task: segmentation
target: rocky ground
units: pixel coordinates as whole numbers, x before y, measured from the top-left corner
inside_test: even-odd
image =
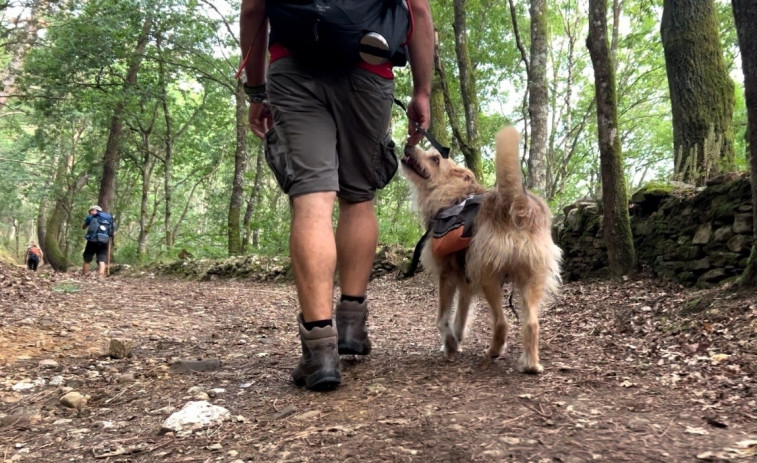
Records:
[[[371,281],[370,322],[374,351],[367,359],[343,358],[343,385],[331,393],[315,393],[295,388],[288,376],[300,353],[295,321],[296,295],[288,279],[183,279],[138,272],[119,273],[103,280],[51,273],[44,266],[38,274],[0,264],[0,457],[3,461],[40,462],[88,461],[107,462],[522,462],[627,462],[757,461],[757,293],[725,288],[695,291],[644,277],[617,283],[598,281],[565,284],[560,296],[542,313],[542,376],[517,374],[514,367],[521,348],[516,317],[505,307],[511,326],[509,349],[503,359],[488,363],[483,357],[490,330],[487,310],[479,302],[462,353],[454,362],[442,359],[435,322],[435,287],[426,273],[401,282],[388,273]],[[180,422],[179,410],[204,407],[207,423]]]

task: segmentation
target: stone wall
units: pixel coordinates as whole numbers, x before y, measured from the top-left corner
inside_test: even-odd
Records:
[[[686,286],[707,287],[734,280],[745,269],[753,240],[753,215],[749,177],[730,175],[711,181],[706,188],[699,189],[688,186],[653,186],[640,190],[632,196],[629,208],[636,251],[640,264],[660,277],[678,282]],[[555,220],[555,234],[557,242],[564,252],[563,277],[568,281],[606,273],[607,257],[602,235],[602,205],[592,201],[582,201],[564,208],[564,216]]]

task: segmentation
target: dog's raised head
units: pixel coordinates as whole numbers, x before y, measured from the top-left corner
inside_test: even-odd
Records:
[[[403,174],[408,180],[415,191],[415,203],[424,218],[429,219],[440,210],[453,205],[472,195],[482,193],[485,189],[478,184],[472,171],[457,164],[449,158],[444,158],[436,149],[424,150],[417,146],[406,146],[404,150],[404,155],[401,161]]]

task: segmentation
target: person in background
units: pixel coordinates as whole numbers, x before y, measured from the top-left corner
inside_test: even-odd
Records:
[[[106,263],[109,259],[110,245],[111,239],[115,233],[112,216],[108,213],[103,211],[99,205],[93,205],[89,210],[89,214],[83,222],[82,228],[88,231],[85,234],[86,243],[83,255],[82,277],[88,274],[91,260],[96,256],[98,268],[97,272],[99,276],[104,276],[106,271]]]
[[[26,261],[28,269],[36,272],[39,264],[42,262],[43,257],[43,253],[41,249],[37,245],[35,242],[31,242],[29,247],[27,248],[26,257]]]

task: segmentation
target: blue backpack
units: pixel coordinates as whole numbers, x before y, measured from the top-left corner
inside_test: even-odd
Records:
[[[88,241],[103,243],[108,243],[113,235],[113,217],[109,214],[105,212],[98,212],[98,214],[91,217],[85,237]]]

